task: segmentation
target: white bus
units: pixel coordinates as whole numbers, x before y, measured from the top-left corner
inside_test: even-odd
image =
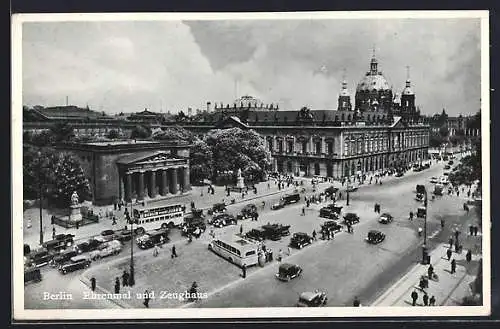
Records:
[[[133,208],[133,215],[135,222],[137,225],[137,231],[145,232],[154,229],[180,227],[184,221],[184,214],[186,207],[181,204],[173,204],[171,205],[163,205],[155,206],[153,205],[137,206]]]
[[[210,242],[207,248],[211,250],[215,253],[226,259],[230,262],[235,264],[239,266],[245,265],[247,267],[254,265],[258,263],[258,252],[260,249],[260,245],[256,243],[250,241],[239,237],[235,236],[231,239],[215,239]]]

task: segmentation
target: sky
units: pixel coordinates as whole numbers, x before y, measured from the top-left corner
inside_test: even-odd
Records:
[[[230,20],[75,22],[23,22],[22,57],[23,104],[48,106],[65,105],[67,96],[70,104],[113,113],[142,111],[145,107],[152,111],[174,113],[180,110],[206,108],[206,102],[232,104],[236,98],[246,95],[254,96],[264,103],[279,104],[281,109],[295,110],[305,106],[315,109],[336,109],[342,78],[346,79],[353,103],[356,85],[369,69],[369,64],[374,50],[379,63],[379,68],[395,92],[400,93],[405,85],[408,65],[412,86],[416,95],[416,102],[423,114],[433,114],[445,108],[449,115],[475,113],[480,107],[480,21],[476,18],[455,19],[340,19]]]

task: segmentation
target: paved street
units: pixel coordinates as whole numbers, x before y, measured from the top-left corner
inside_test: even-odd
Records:
[[[354,235],[343,232],[336,235],[333,241],[319,241],[301,250],[291,250],[291,255],[286,257],[285,261],[298,264],[304,268],[303,276],[288,283],[279,282],[274,276],[279,265],[276,261],[263,267],[250,267],[246,279],[240,278],[241,270],[207,250],[208,231],[199,239],[190,244],[174,230],[171,244],[165,245],[158,257],[153,257],[151,250],[137,251],[135,259],[137,273],[135,286],[131,292],[155,291],[157,298],[151,301],[150,307],[223,307],[292,306],[296,303],[299,293],[316,289],[327,290],[330,306],[350,306],[355,295],[359,296],[363,304],[368,304],[379,296],[421,259],[421,245],[423,239],[417,236],[417,227],[423,227],[423,219],[408,221],[409,210],[415,211],[420,204],[414,200],[415,184],[424,183],[430,189],[429,177],[442,175],[443,163],[419,173],[410,172],[402,178],[384,177],[382,185],[364,185],[356,192],[350,194],[350,206],[346,206],[345,198],[339,202],[345,212],[354,211],[361,217],[361,223],[354,226]],[[291,232],[304,232],[310,234],[314,228],[317,232],[323,220],[318,217],[319,208],[324,205],[311,205],[304,216],[299,216],[304,202],[275,211],[269,210],[269,205],[278,200],[280,193],[265,198],[266,208],[261,214],[258,222],[244,220],[237,225],[215,230],[218,236],[229,236],[238,232],[242,223],[245,232],[252,228],[268,222],[291,225]],[[428,234],[430,238],[428,245],[432,249],[436,244],[447,241],[452,229],[474,220],[474,211],[467,216],[462,209],[463,199],[446,195],[429,203]],[[92,276],[96,277],[100,289],[112,292],[114,279],[129,267],[129,248],[128,243],[120,255],[94,263],[81,277],[84,283]],[[45,289],[55,289],[44,282],[54,275],[70,289],[87,289],[80,280],[79,273],[62,277],[52,269],[43,269],[49,272],[42,282],[26,287],[26,306],[41,307],[39,299]],[[194,280],[198,282],[200,292],[208,292],[208,299],[192,304],[176,299],[160,299],[161,292],[184,292]],[[381,245],[371,245],[364,242],[367,232],[372,229],[382,230],[388,236]],[[381,203],[381,212],[389,211],[396,220],[387,226],[377,222],[378,215],[372,211],[375,202]],[[99,302],[99,307],[143,307],[141,299],[133,298],[122,303]],[[289,236],[279,241],[266,241],[266,245],[274,250],[275,254],[281,248],[286,255]],[[253,202],[260,206],[260,201],[248,201],[230,207],[229,212],[236,214],[245,203]],[[179,257],[174,259],[169,256],[172,243],[176,245]],[[91,307],[89,301],[79,301],[77,307]],[[445,229],[441,232],[440,223],[442,217],[446,222]],[[305,184],[308,188],[306,194],[311,195],[310,184]],[[320,191],[329,184],[322,184]]]

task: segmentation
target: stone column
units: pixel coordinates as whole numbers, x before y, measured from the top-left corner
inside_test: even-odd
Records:
[[[126,173],[124,179],[125,177],[125,200],[126,202],[130,202],[132,197],[132,177],[131,173]]]
[[[171,171],[170,184],[170,192],[173,194],[177,194],[178,191],[177,168],[173,168],[169,171]]]
[[[160,190],[160,195],[164,196],[168,194],[168,188],[167,175],[167,171],[166,169],[162,169],[161,171]]]
[[[124,198],[124,178],[122,174],[120,172],[119,175],[119,181],[118,179],[119,185],[119,197],[118,201],[122,201]]]
[[[191,189],[190,182],[190,176],[189,167],[183,167],[183,190],[186,191],[190,190]]]
[[[150,186],[149,191],[151,199],[152,198],[156,197],[156,170],[152,170],[150,173]]]
[[[139,200],[143,200],[144,198],[144,188],[145,190],[144,183],[144,172],[142,171],[141,170],[138,174],[138,184],[137,195],[138,195],[137,199]]]

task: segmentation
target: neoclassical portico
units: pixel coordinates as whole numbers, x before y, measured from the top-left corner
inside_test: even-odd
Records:
[[[189,164],[189,160],[176,155],[173,155],[165,151],[155,151],[151,152],[143,152],[122,157],[117,162],[119,169],[119,180],[120,184],[119,193],[119,199],[128,202],[134,199],[138,200],[151,199],[182,193],[190,190]]]

